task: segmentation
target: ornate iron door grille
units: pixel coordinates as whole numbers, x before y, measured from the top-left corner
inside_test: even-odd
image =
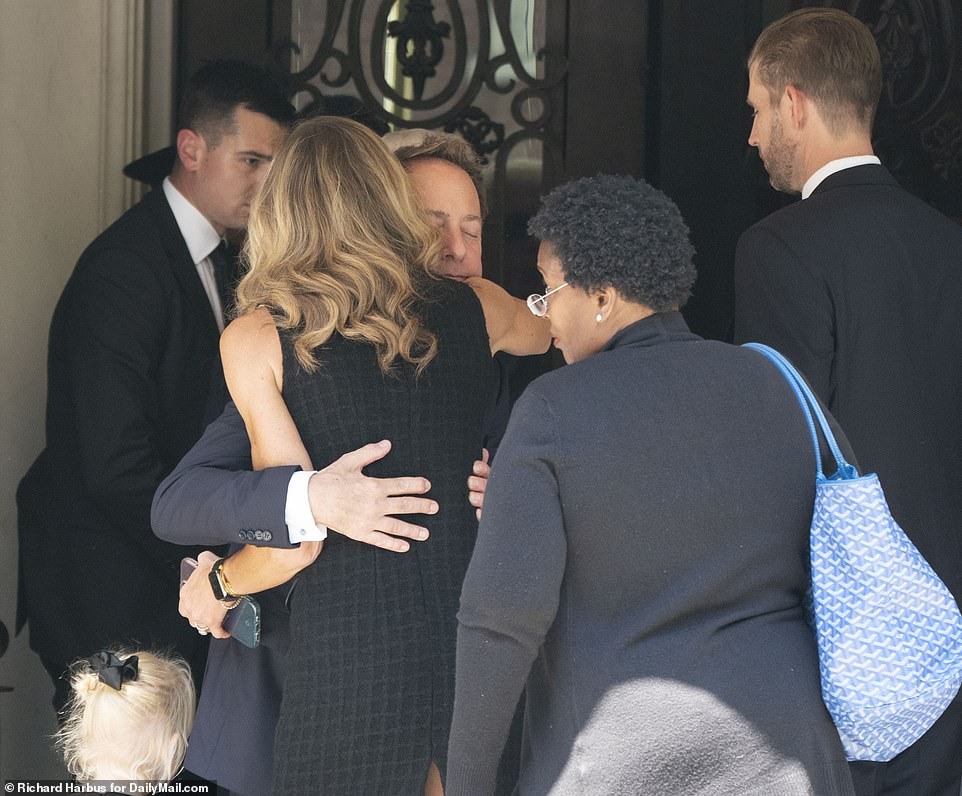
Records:
[[[525,221],[536,209],[539,196],[563,178],[564,83],[568,68],[564,53],[567,0],[448,0],[434,4],[428,0],[295,0],[290,4],[291,38],[275,52],[298,102],[306,113],[323,107],[325,95],[350,94],[358,97],[369,114],[396,129],[421,127],[459,133],[487,163],[485,175],[490,211],[485,228],[485,273],[515,292],[523,293],[536,279],[531,245],[526,242]]]

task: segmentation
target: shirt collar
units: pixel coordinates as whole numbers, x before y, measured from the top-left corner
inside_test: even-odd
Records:
[[[168,177],[163,180],[162,187],[178,227],[185,241],[195,266],[206,259],[221,242],[221,237],[207,219],[173,184]]]
[[[858,166],[871,164],[881,165],[880,159],[874,155],[861,155],[841,158],[833,160],[824,165],[813,173],[804,184],[801,195],[803,200],[809,198],[816,188],[827,178],[833,174],[843,170]]]

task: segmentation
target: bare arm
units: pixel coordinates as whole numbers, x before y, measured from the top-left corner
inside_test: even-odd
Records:
[[[492,353],[503,351],[513,355],[522,356],[545,353],[550,345],[550,325],[547,319],[534,316],[528,309],[524,301],[514,297],[494,282],[478,277],[473,277],[467,280],[467,284],[474,290],[482,306]]]
[[[221,337],[221,351],[226,381],[232,397],[244,421],[251,443],[252,462],[255,469],[284,465],[299,465],[305,469],[313,469],[307,452],[282,397],[281,390],[283,375],[280,342],[272,318],[266,310],[258,310],[233,321]],[[230,557],[224,568],[224,573],[236,593],[255,593],[285,582],[314,561],[322,546],[322,542],[306,542],[296,548],[280,549],[246,546]]]

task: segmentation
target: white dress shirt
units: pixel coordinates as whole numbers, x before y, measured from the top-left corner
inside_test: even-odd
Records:
[[[221,237],[207,219],[172,183],[169,177],[164,179],[162,187],[182,236],[187,246],[206,294],[219,330],[224,331],[223,311],[210,254],[221,244]],[[323,541],[327,535],[327,527],[315,524],[308,496],[308,482],[315,471],[302,471],[294,474],[289,482],[285,511],[285,522],[288,527],[289,541],[294,544],[306,541]]]
[[[288,486],[285,514],[285,522],[288,528],[289,539],[292,544],[307,541],[323,541],[327,536],[328,531],[327,526],[316,524],[310,505],[308,493],[308,485],[310,478],[316,471],[300,471],[293,474]]]
[[[203,214],[182,195],[167,176],[162,183],[162,187],[179,229],[186,243],[209,302],[219,330],[224,331],[223,311],[214,273],[214,266],[210,259],[210,254],[221,244],[221,237]]]
[[[803,200],[808,198],[821,183],[828,177],[837,172],[854,167],[868,164],[881,165],[880,159],[874,155],[862,155],[860,156],[851,156],[833,160],[824,165],[813,173],[804,184],[801,195]]]

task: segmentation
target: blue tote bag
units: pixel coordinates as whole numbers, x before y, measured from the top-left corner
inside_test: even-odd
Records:
[[[915,742],[929,729],[956,696],[962,683],[962,616],[951,593],[891,516],[876,474],[861,476],[845,461],[822,410],[804,380],[782,355],[767,346],[749,342],[746,346],[769,358],[789,382],[805,413],[816,455],[816,493],[810,537],[811,572],[810,619],[817,638],[822,694],[849,760],[888,761]],[[830,478],[824,475],[813,414],[836,461],[837,471]]]

